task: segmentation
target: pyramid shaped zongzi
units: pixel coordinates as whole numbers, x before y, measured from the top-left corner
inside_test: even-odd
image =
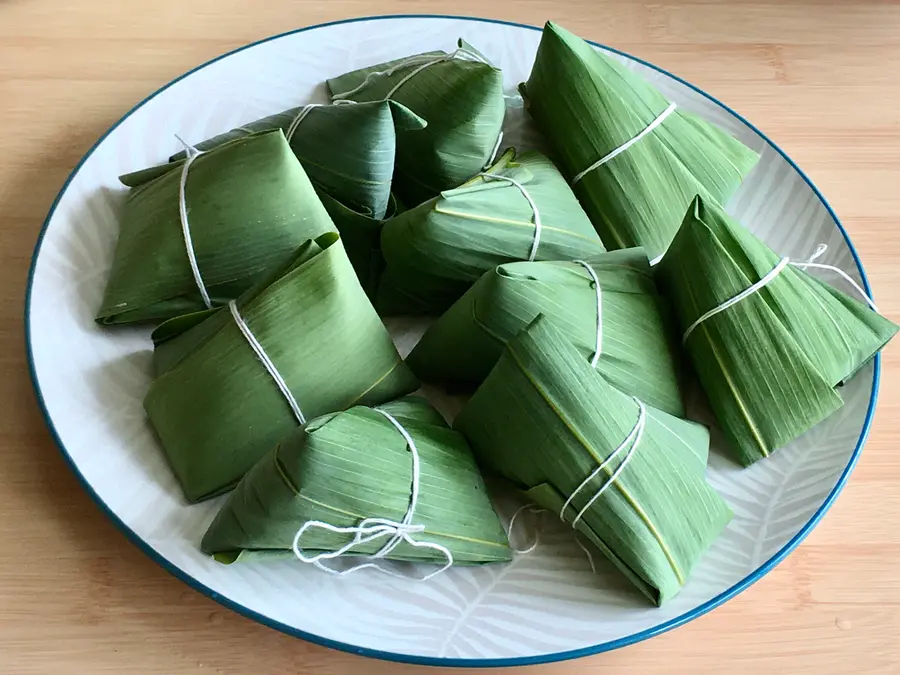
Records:
[[[836,388],[868,361],[898,330],[897,326],[865,305],[802,270],[802,261],[791,265],[714,203],[697,197],[689,208],[668,252],[657,267],[659,288],[673,304],[682,332],[687,334],[684,344],[715,414],[738,459],[746,465],[765,457],[844,405]],[[732,303],[751,288],[758,289]]]
[[[611,249],[643,246],[652,261],[664,253],[679,225],[685,209],[696,193],[723,203],[734,193],[759,156],[735,139],[699,117],[674,107],[663,95],[639,75],[552,22],[545,26],[531,76],[521,88],[528,110],[556,152],[558,161],[606,246]]]

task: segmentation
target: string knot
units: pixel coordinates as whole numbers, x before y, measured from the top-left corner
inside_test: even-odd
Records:
[[[331,574],[343,576],[365,568],[373,568],[387,575],[405,579],[427,580],[447,570],[453,563],[453,556],[447,548],[439,544],[415,539],[412,535],[424,533],[426,526],[413,523],[420,485],[420,458],[414,441],[405,428],[389,412],[377,408],[373,409],[384,416],[404,438],[412,458],[412,477],[410,501],[404,518],[400,521],[377,517],[364,518],[355,525],[343,527],[320,521],[306,521],[293,537],[292,550],[298,559]],[[426,548],[439,552],[446,560],[440,569],[420,577],[409,577],[396,573],[373,562],[365,562],[340,571],[325,565],[322,561],[341,557],[354,552],[357,547],[375,542],[386,537],[388,541],[375,553],[365,556],[373,561],[384,559],[402,543],[417,548]],[[323,552],[308,557],[299,545],[305,533],[314,528],[337,534],[351,534],[352,539],[336,550]]]

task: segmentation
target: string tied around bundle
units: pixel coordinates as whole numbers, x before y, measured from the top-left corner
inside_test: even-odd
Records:
[[[642,130],[637,134],[574,176],[571,182],[573,186],[586,176],[587,174],[605,164],[628,149],[643,138],[651,133],[660,125],[664,122],[666,118],[676,110],[678,104],[671,102],[661,113]]]
[[[487,162],[485,164],[483,168],[486,170],[494,163],[501,147],[504,135],[504,131],[500,131],[496,142]]]
[[[528,203],[533,213],[534,235],[527,261],[532,262],[535,260],[541,240],[542,230],[542,222],[540,212],[535,202],[524,185],[520,182],[510,177],[502,175],[483,172],[475,175],[488,180],[498,180],[506,182],[516,187],[522,194]]]
[[[396,83],[382,99],[388,100],[407,82],[425,69],[437,64],[459,58],[459,59],[475,61],[490,65],[485,59],[476,53],[462,47],[459,47],[452,52],[438,55],[417,55],[404,60],[382,71],[375,71],[368,73],[362,82],[352,89],[333,96],[335,101],[344,99],[364,89],[375,79],[382,76],[389,77],[406,67],[413,65],[420,64]]]
[[[631,430],[622,443],[599,464],[595,470],[588,475],[570,495],[561,508],[559,515],[560,520],[565,521],[566,512],[571,504],[587,485],[591,483],[602,471],[606,470],[609,465],[624,451],[625,453],[616,469],[609,473],[608,477],[576,515],[571,524],[574,529],[588,510],[607,489],[616,482],[640,446],[646,424],[647,413],[644,403],[635,397],[631,397],[638,407],[638,418]]]
[[[873,300],[859,284],[846,272],[835,266],[814,262],[827,251],[827,245],[823,243],[818,245],[815,252],[804,262],[792,262],[789,257],[782,257],[776,265],[766,274],[756,282],[739,293],[701,315],[683,332],[682,344],[686,343],[689,336],[701,323],[752,295],[770,283],[779,276],[788,265],[802,269],[812,268],[829,270],[836,273],[849,283],[875,313],[879,311]]]
[[[292,544],[294,555],[300,560],[330,574],[344,576],[363,569],[372,568],[387,575],[403,579],[426,581],[446,571],[453,563],[453,556],[447,548],[437,543],[415,539],[412,535],[421,534],[425,529],[424,525],[414,523],[420,488],[420,459],[415,442],[406,429],[389,413],[379,408],[373,409],[384,416],[404,438],[412,459],[412,476],[409,505],[403,519],[399,521],[383,518],[364,518],[355,525],[342,527],[316,520],[305,522],[295,535]],[[445,559],[444,564],[437,570],[421,576],[410,576],[398,573],[379,564],[380,560],[384,559],[402,543],[418,548],[427,548],[440,553]],[[328,551],[308,556],[303,552],[300,543],[304,534],[314,528],[337,534],[353,535],[351,540],[334,551]],[[388,539],[379,550],[372,554],[363,556],[369,560],[341,570],[334,569],[322,562],[352,554],[356,548],[386,538]]]
[[[597,364],[602,353],[603,324],[602,315],[602,291],[598,276],[590,264],[583,260],[575,260],[574,262],[584,267],[592,279],[594,287],[596,299],[596,326],[595,349],[590,362],[591,367],[596,368]]]
[[[307,104],[301,108],[295,116],[285,132],[285,136],[288,143],[290,143],[296,131],[300,124],[309,114],[314,108],[327,107],[331,105],[337,106],[342,105],[355,104],[358,102],[351,100],[346,100],[342,99],[333,101],[331,104],[323,103],[313,103]]]
[[[239,310],[235,300],[231,300],[228,304],[229,310],[236,325],[251,348],[279,389],[292,411],[299,424],[304,425],[306,421],[297,401],[288,387],[286,382],[271,359],[246,322]]]
[[[186,188],[189,171],[195,160],[204,153],[183,140],[180,136],[176,135],[176,139],[184,146],[186,154],[181,173],[179,187],[179,213],[186,253],[193,277],[202,299],[207,309],[211,309],[213,305],[200,271],[193,243],[188,217],[188,210],[186,200]]]

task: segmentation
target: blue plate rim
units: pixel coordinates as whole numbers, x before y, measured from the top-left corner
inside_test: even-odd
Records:
[[[223,596],[180,569],[152,548],[103,501],[80,471],[60,438],[47,408],[37,376],[32,349],[30,311],[35,269],[45,234],[59,204],[70,184],[85,163],[110,134],[135,112],[164,91],[197,71],[240,52],[287,36],[336,25],[370,21],[406,19],[446,19],[498,24],[537,31],[542,27],[505,20],[457,15],[427,14],[387,14],[352,18],[316,24],[270,36],[222,54],[182,74],[143,99],[106,131],[81,159],[67,178],[52,204],[36,241],[27,278],[24,315],[26,352],[30,377],[45,422],[64,459],[90,497],[124,535],[147,556],[182,582],[226,607],[263,625],[319,645],[358,655],[390,661],[419,665],[453,667],[505,667],[545,664],[598,654],[634,644],[671,630],[705,614],[737,595],[767,574],[803,541],[829,509],[845,485],[858,461],[871,428],[881,379],[881,356],[875,355],[872,390],[862,430],[847,465],[818,510],[793,538],[752,573],[728,589],[694,609],[651,628],[617,639],[578,649],[525,657],[466,659],[410,655],[357,646],[304,631],[274,620]],[[861,277],[863,287],[871,298],[872,293],[861,259],[847,231],[828,202],[805,172],[776,144],[758,128],[730,107],[698,87],[660,67],[628,53],[590,40],[592,45],[626,57],[680,82],[731,114],[756,133],[797,172],[824,206],[844,237]]]

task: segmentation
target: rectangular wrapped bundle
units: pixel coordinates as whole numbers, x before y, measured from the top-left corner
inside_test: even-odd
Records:
[[[376,307],[381,315],[438,314],[455,302],[484,273],[500,264],[521,260],[569,260],[591,256],[604,252],[604,247],[579,203],[559,172],[549,159],[537,152],[527,152],[517,157],[511,148],[488,170],[454,189],[442,192],[440,196],[407,211],[385,223],[381,236],[381,246],[385,267],[376,298]]]
[[[646,596],[659,605],[674,596],[685,584],[700,557],[731,519],[730,507],[706,484],[704,473],[709,437],[705,427],[663,413],[612,387],[550,323],[541,316],[508,344],[499,362],[453,423],[469,441],[479,462],[512,481],[544,508],[552,509],[599,548]]]
[[[225,503],[202,540],[202,550],[225,564],[294,555],[294,547],[311,562],[314,558],[328,569],[337,566],[327,559],[347,556],[373,558],[387,546],[383,558],[401,561],[466,565],[510,560],[510,554],[505,533],[487,497],[485,487],[463,436],[449,429],[441,416],[424,399],[409,397],[379,406],[377,410],[360,406],[314,419],[305,428],[294,431],[250,470]],[[407,539],[400,536],[404,520],[419,532],[410,530]],[[415,458],[411,447],[393,422],[398,423],[415,445]],[[361,530],[366,541],[354,544],[354,535]]]
[[[464,182],[490,163],[498,144],[505,113],[501,71],[493,66],[473,47],[460,40],[458,48],[450,53],[438,51],[396,60],[351,72],[328,80],[328,85],[335,101],[344,100],[366,101],[393,100],[402,104],[427,121],[427,127],[420,131],[398,133],[394,188],[405,203],[415,205]]]
[[[336,228],[280,130],[238,140],[191,159],[123,177],[123,182],[133,188],[126,199],[115,255],[97,321],[106,324],[161,320],[229,302],[258,281],[270,268],[286,263],[303,242]]]
[[[724,204],[758,160],[758,154],[700,117],[679,110],[643,78],[551,21],[545,26],[531,75],[521,89],[529,112],[554,149],[562,168],[608,249],[642,246],[653,261],[663,254],[677,230],[685,209],[696,193]]]
[[[778,255],[744,227],[729,217],[719,205],[697,197],[689,208],[667,254],[657,268],[660,289],[672,302],[684,339],[684,344],[712,407],[737,459],[745,466],[763,458],[817,424],[844,404],[836,388],[885,346],[899,327],[865,305],[803,271],[821,263],[792,262]]]
[[[504,346],[541,314],[567,337],[584,358],[615,387],[679,418],[684,415],[669,324],[663,317],[664,306],[656,289],[645,253],[640,248],[614,251],[593,256],[589,261],[567,262],[523,262],[504,264],[487,273],[429,328],[406,360],[411,369],[421,380],[474,388],[487,376],[503,352]]]
[[[292,429],[319,415],[354,405],[375,405],[414,390],[419,384],[399,356],[387,332],[361,288],[337,235],[330,233],[303,245],[292,261],[225,308],[177,318],[161,325],[154,333],[157,375],[143,403],[187,498],[192,501],[208,498],[234,486],[244,473]]]

